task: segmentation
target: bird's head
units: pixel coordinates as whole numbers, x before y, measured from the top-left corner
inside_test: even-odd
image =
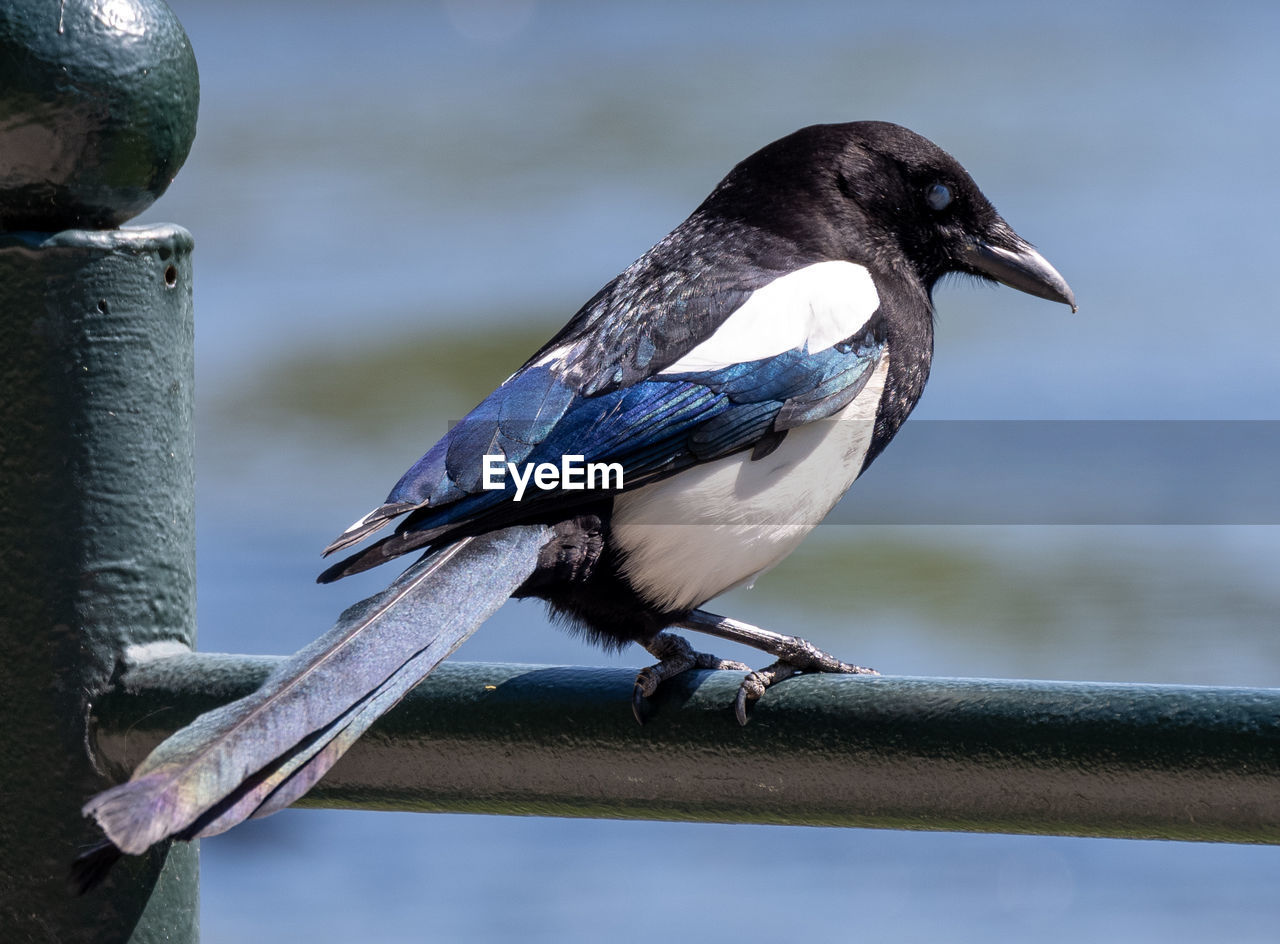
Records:
[[[893,123],[869,121],[806,127],[771,144],[739,163],[703,206],[776,231],[810,253],[893,269],[906,266],[928,292],[947,273],[963,273],[999,282],[1027,293],[1076,307],[1073,291],[1048,261],[1004,221],[961,164],[924,137]]]

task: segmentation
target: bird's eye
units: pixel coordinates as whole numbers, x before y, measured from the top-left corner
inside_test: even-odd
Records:
[[[936,211],[940,211],[946,208],[952,201],[953,197],[950,188],[943,184],[939,183],[935,183],[928,187],[925,192],[925,197],[926,201],[931,208]]]

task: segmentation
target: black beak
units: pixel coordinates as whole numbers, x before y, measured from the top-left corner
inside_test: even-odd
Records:
[[[959,253],[964,263],[976,272],[1034,296],[1068,304],[1074,313],[1077,309],[1073,292],[1061,275],[1036,249],[1009,231],[1014,248],[1004,248],[977,238],[971,238]]]

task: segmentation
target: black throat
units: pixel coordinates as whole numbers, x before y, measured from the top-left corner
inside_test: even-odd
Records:
[[[916,279],[884,277],[872,273],[880,298],[880,327],[889,352],[889,363],[885,386],[878,409],[871,443],[863,464],[864,471],[883,450],[905,421],[920,399],[929,376],[933,352],[933,310],[931,301]]]

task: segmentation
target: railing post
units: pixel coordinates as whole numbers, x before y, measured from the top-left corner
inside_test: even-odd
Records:
[[[198,82],[191,46],[173,13],[159,0],[11,0],[0,7],[0,706],[0,939],[7,941],[197,941],[197,852],[194,845],[120,864],[103,890],[75,899],[66,883],[70,859],[97,836],[78,811],[86,798],[123,774],[99,769],[87,743],[88,709],[135,646],[178,648],[194,644],[193,371],[190,233],[173,225],[114,230],[162,194],[187,155],[195,130]]]

